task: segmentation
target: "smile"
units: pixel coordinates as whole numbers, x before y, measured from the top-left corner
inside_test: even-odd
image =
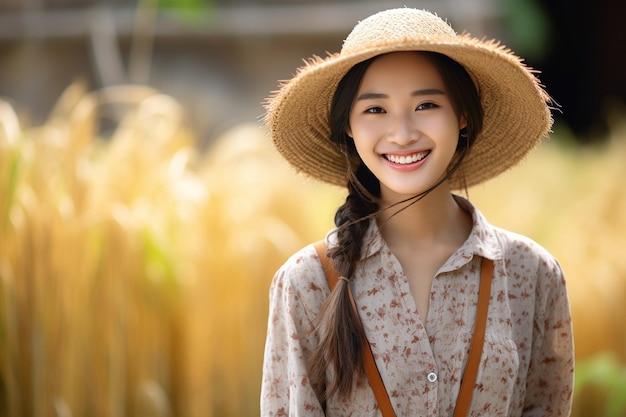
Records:
[[[399,156],[401,155],[385,154],[384,156],[387,160],[393,163],[402,165],[406,165],[410,164],[415,163],[424,159],[431,151],[425,151],[412,154]]]

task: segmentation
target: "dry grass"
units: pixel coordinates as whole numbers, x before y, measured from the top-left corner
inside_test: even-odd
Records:
[[[0,414],[15,416],[234,416],[258,414],[258,391],[265,327],[268,282],[274,270],[291,253],[329,228],[330,213],[318,216],[325,199],[314,184],[298,184],[255,127],[243,126],[220,139],[207,157],[199,156],[184,122],[182,109],[170,98],[143,87],[131,86],[88,93],[79,84],[69,89],[43,127],[22,128],[12,108],[3,102],[0,106],[0,352]],[[115,127],[102,138],[103,125]]]
[[[0,347],[0,414],[14,416],[257,416],[269,281],[277,267],[298,248],[323,236],[342,197],[341,190],[307,182],[293,173],[273,151],[258,125],[242,126],[217,139],[207,156],[198,154],[184,119],[184,112],[173,99],[144,87],[130,86],[88,93],[79,84],[69,88],[43,127],[23,127],[11,107],[0,101]],[[626,244],[625,133],[616,126],[615,137],[604,149],[564,150],[550,144],[535,152],[526,164],[481,188],[470,190],[470,196],[494,223],[534,237],[560,259],[568,277],[574,313],[578,358],[582,360],[602,351],[613,351],[622,363],[626,362],[626,341],[620,320],[626,311],[622,301],[626,293],[626,258],[620,255]],[[595,400],[585,398],[577,403],[579,411]]]

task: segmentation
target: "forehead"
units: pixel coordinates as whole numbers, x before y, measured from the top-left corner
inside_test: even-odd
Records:
[[[443,87],[443,83],[442,78],[435,66],[426,56],[418,52],[396,52],[379,56],[370,64],[365,73],[362,81],[360,90],[367,88],[404,87],[408,84],[415,86]]]

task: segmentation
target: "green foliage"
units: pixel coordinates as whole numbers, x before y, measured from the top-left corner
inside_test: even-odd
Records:
[[[502,2],[502,6],[505,11],[504,22],[512,43],[511,47],[518,51],[528,58],[539,58],[546,54],[548,50],[551,36],[549,23],[545,14],[538,2],[534,0],[506,0]]]
[[[597,410],[598,412],[602,411],[602,414],[597,414],[597,417],[621,417],[625,415],[626,411],[626,366],[622,365],[613,352],[606,352],[598,354],[583,361],[576,366],[576,372],[574,396],[576,398],[582,395],[584,391],[590,388],[596,388],[603,392],[606,398],[604,406],[604,410]]]
[[[161,11],[171,13],[186,23],[191,25],[200,23],[211,11],[214,6],[213,0],[158,0],[158,6]]]

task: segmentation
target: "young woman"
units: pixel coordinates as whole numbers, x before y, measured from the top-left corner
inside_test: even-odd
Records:
[[[362,363],[369,344],[382,383],[396,416],[452,416],[457,405],[477,318],[477,308],[483,260],[493,261],[485,333],[474,384],[470,383],[471,402],[467,416],[569,416],[573,384],[573,347],[570,313],[563,273],[554,257],[528,238],[492,226],[469,201],[453,193],[491,178],[516,164],[548,133],[552,123],[548,97],[518,57],[496,43],[458,35],[440,18],[420,10],[404,8],[380,12],[359,23],[345,41],[341,53],[312,60],[267,101],[267,121],[276,147],[298,171],[329,183],[347,186],[348,196],[334,217],[337,228],[326,237],[327,255],[340,278],[331,292],[319,255],[311,244],[294,255],[277,272],[272,283],[261,401],[262,416],[380,416],[380,407]]]

